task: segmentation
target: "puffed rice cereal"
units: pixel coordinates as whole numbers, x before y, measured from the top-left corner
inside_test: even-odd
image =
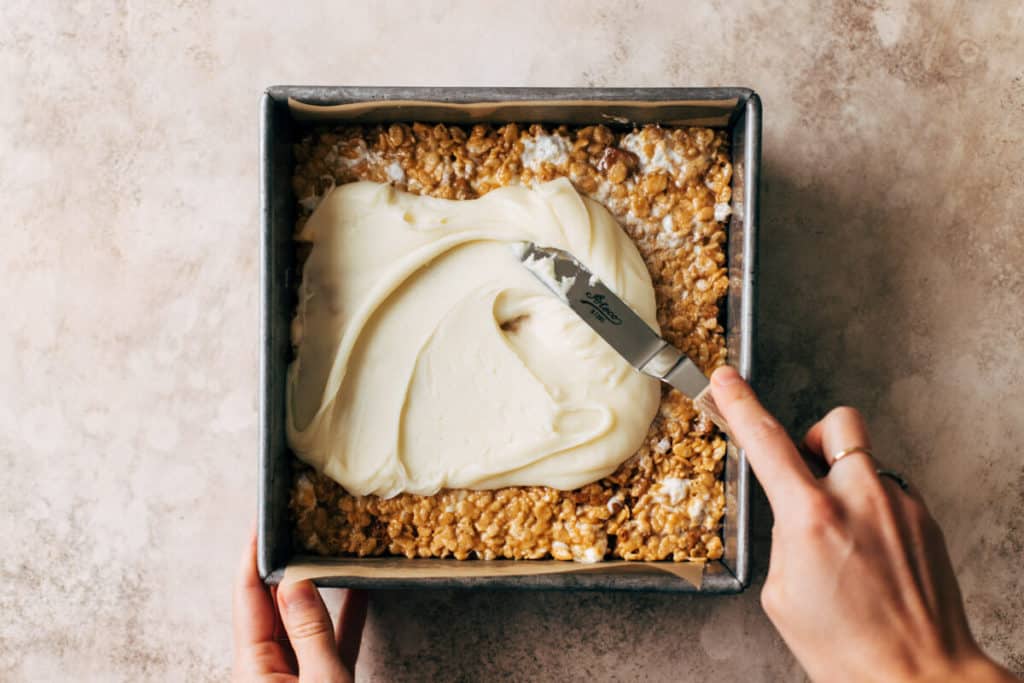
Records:
[[[468,130],[458,126],[396,123],[388,126],[346,126],[317,130],[295,146],[294,190],[299,206],[296,236],[325,193],[334,186],[359,180],[390,182],[403,191],[450,199],[471,199],[508,184],[531,184],[568,176],[578,191],[606,205],[637,245],[654,281],[662,334],[707,371],[724,363],[726,354],[721,314],[728,286],[725,247],[731,196],[731,169],[725,132],[711,129],[649,126],[623,133],[601,126],[555,128],[477,125]],[[721,523],[725,504],[722,476],[726,446],[721,434],[678,392],[664,388],[660,407],[644,445],[609,477],[572,492],[540,487],[518,487],[487,491],[445,490],[431,496],[402,494],[390,499],[349,495],[341,486],[295,459],[291,506],[299,549],[323,555],[535,559],[550,558],[594,563],[603,559],[658,560],[719,559],[722,555]],[[297,244],[299,259],[308,255],[309,245]]]

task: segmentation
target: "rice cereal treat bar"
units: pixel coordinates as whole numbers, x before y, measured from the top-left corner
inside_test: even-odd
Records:
[[[726,351],[720,315],[728,287],[725,247],[732,174],[725,132],[704,128],[665,128],[651,125],[625,133],[598,126],[556,128],[478,125],[471,128],[416,123],[385,126],[347,126],[318,130],[295,146],[296,168],[292,184],[300,205],[296,236],[324,194],[336,185],[361,180],[391,183],[403,191],[449,199],[473,199],[501,186],[569,178],[578,191],[606,205],[636,244],[654,280],[661,334],[708,371],[724,363]],[[722,435],[679,392],[663,387],[661,405],[643,446],[609,477],[571,492],[541,487],[517,487],[488,491],[444,490],[432,496],[401,494],[391,499],[350,495],[338,484],[295,459],[291,506],[299,550],[325,555],[535,559],[549,558],[592,562],[604,559],[655,560],[717,559],[722,556],[721,522],[725,506],[722,476],[726,446]],[[298,244],[299,258],[309,253],[309,245]]]

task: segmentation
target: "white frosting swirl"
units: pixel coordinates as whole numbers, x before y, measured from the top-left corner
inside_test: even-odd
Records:
[[[522,267],[508,243],[525,240],[570,251],[657,330],[653,286],[636,248],[604,207],[577,194],[568,180],[561,179],[533,188],[505,187],[476,200],[450,201],[402,193],[387,185],[365,182],[343,185],[326,196],[303,230],[315,245],[305,267],[296,322],[297,355],[288,372],[287,428],[289,443],[298,456],[358,495],[433,494],[442,488],[488,489],[527,484],[573,489],[606,476],[639,447],[656,412],[660,394],[657,381],[635,371],[565,305]]]

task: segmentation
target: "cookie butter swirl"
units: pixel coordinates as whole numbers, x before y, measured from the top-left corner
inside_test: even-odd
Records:
[[[505,187],[474,200],[452,201],[403,193],[387,185],[360,181],[333,189],[306,224],[303,235],[315,244],[305,267],[294,330],[297,355],[289,370],[287,410],[288,441],[298,456],[358,495],[432,494],[443,488],[489,489],[527,484],[573,489],[608,475],[640,446],[657,409],[660,394],[657,381],[636,372],[521,265],[509,244],[526,240],[571,251],[656,329],[655,300],[650,277],[634,245],[602,206],[577,194],[568,180],[561,179],[532,188]]]

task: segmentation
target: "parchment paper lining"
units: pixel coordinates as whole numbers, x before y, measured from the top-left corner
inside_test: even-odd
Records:
[[[343,579],[347,577],[395,579],[534,576],[546,574],[599,572],[604,573],[667,573],[700,588],[705,566],[705,562],[645,562],[609,561],[587,564],[554,560],[497,560],[491,561],[440,559],[411,559],[398,557],[337,559],[331,558],[298,557],[287,565],[281,583],[287,583],[307,579],[332,578]]]
[[[511,122],[560,124],[571,123],[641,124],[658,123],[665,125],[726,126],[737,104],[737,99],[697,101],[602,101],[584,100],[520,101],[457,103],[398,100],[369,101],[327,106],[308,104],[289,98],[288,105],[294,118],[301,121],[396,122],[424,121],[463,124],[500,121]]]

